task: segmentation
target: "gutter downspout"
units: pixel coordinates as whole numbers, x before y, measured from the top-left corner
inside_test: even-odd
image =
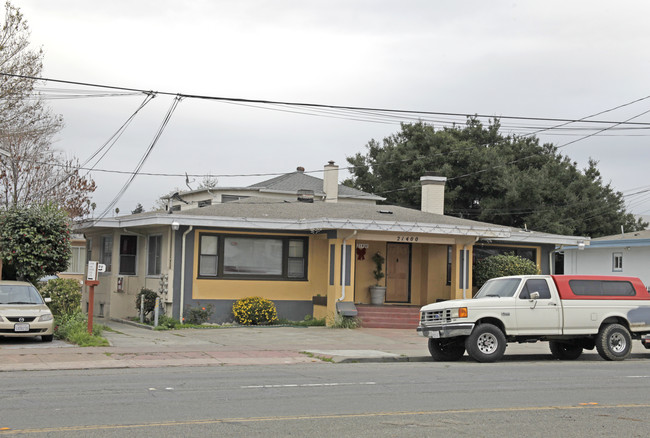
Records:
[[[185,258],[186,248],[186,237],[193,229],[193,225],[190,225],[188,229],[183,233],[182,240],[182,247],[181,274],[180,297],[180,308],[179,319],[182,324],[183,322],[183,314],[184,298],[185,286],[184,282],[185,278],[185,262],[186,256]]]
[[[347,260],[346,253],[346,244],[347,240],[357,234],[357,229],[353,233],[343,239],[343,243],[342,266],[342,272],[341,279],[342,294],[338,301],[343,301],[346,295],[345,291],[346,279],[347,281],[346,274],[346,264]]]

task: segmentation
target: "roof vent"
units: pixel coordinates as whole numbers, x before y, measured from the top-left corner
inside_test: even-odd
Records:
[[[313,203],[314,201],[314,190],[300,189],[297,194],[297,200],[300,202],[309,203]]]
[[[296,171],[302,173],[305,171],[305,168],[301,166],[300,166],[296,168]]]

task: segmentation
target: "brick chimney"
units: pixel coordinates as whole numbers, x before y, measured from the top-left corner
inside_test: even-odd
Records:
[[[444,195],[445,185],[447,178],[440,176],[433,172],[426,172],[425,175],[420,178],[421,186],[421,210],[425,212],[439,214],[444,214]]]
[[[339,166],[333,161],[329,161],[324,167],[323,188],[324,193],[325,191],[325,202],[338,202],[338,184]]]

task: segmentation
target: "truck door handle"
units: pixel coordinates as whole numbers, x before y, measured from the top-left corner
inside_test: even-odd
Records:
[[[552,302],[547,305],[551,306],[557,306],[557,303]]]

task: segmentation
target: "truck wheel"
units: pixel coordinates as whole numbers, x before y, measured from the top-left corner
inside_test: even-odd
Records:
[[[596,347],[599,354],[603,359],[612,361],[619,360],[623,360],[631,355],[631,337],[629,332],[623,325],[617,324],[609,324],[602,327],[598,333],[596,340]]]
[[[555,359],[562,360],[574,360],[580,357],[583,351],[583,347],[579,345],[556,341],[549,341],[549,345],[551,354]]]
[[[465,351],[464,339],[460,338],[447,338],[439,339],[429,338],[428,343],[428,348],[432,358],[436,361],[457,361],[462,358]]]
[[[494,362],[500,360],[504,355],[506,347],[506,338],[502,331],[497,327],[491,324],[481,324],[476,326],[466,340],[465,345],[467,351],[470,357],[478,362]]]

